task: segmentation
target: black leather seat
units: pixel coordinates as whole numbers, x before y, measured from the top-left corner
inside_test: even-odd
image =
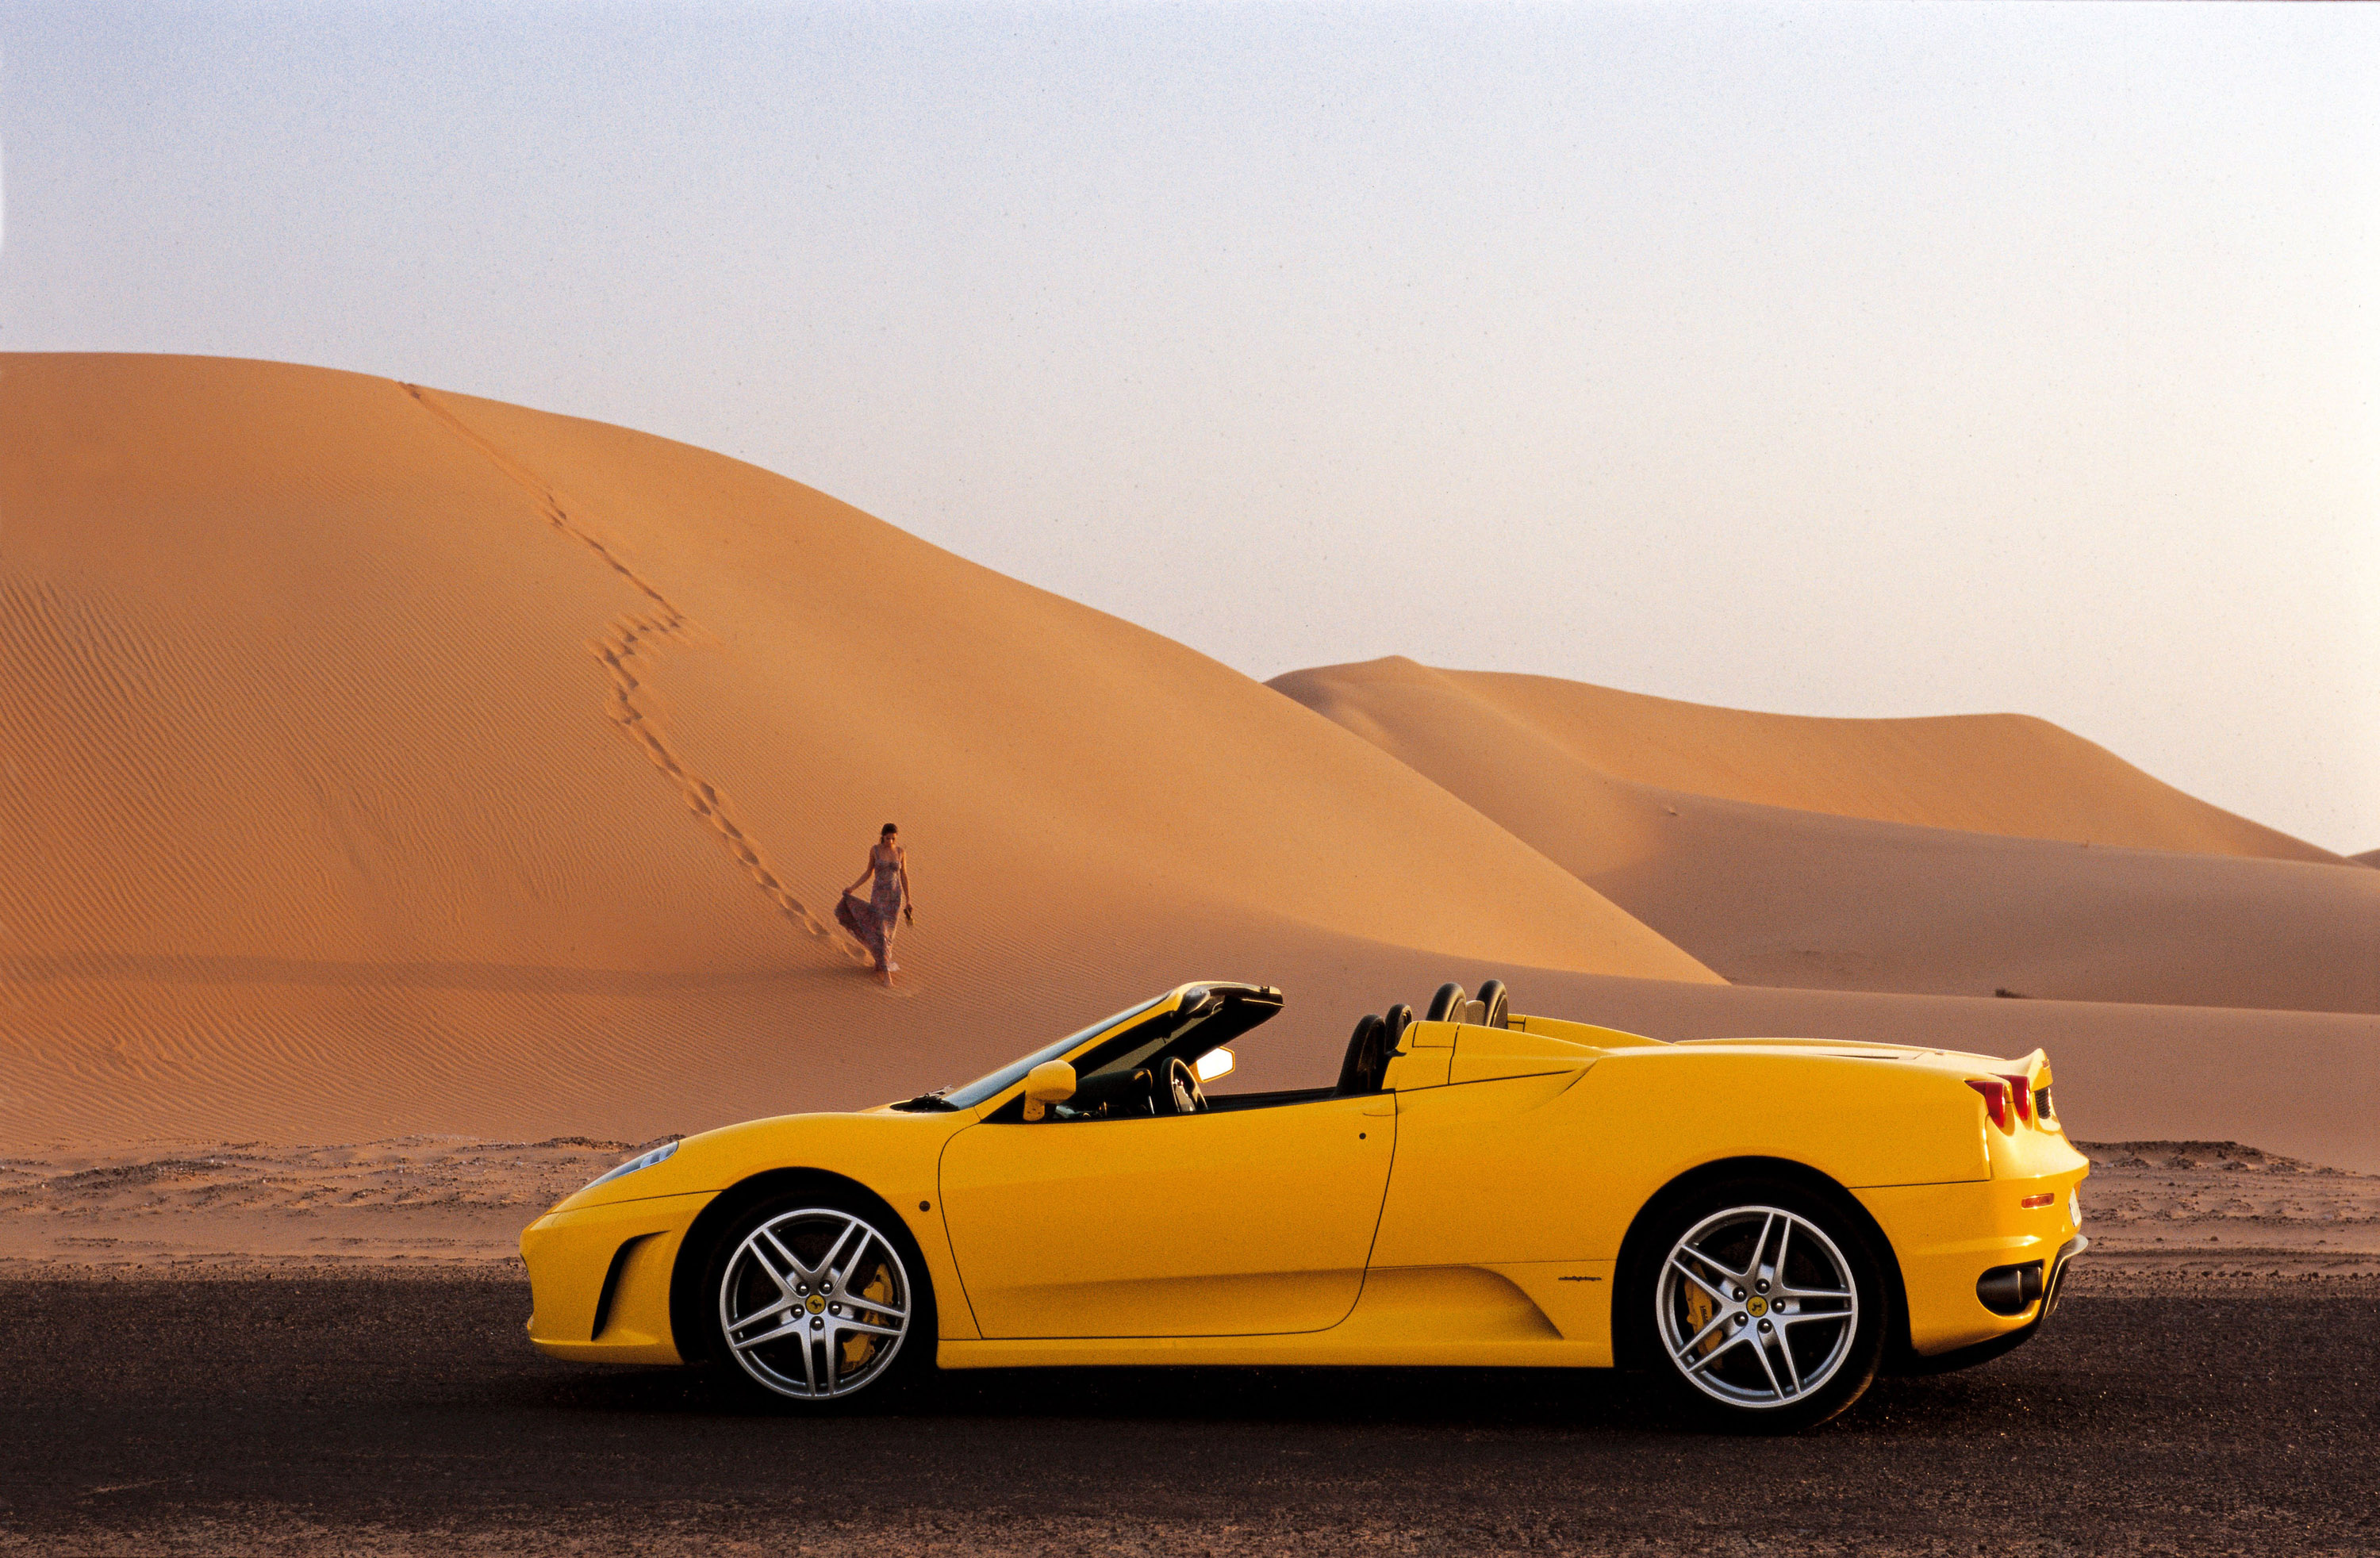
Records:
[[[1387,1039],[1387,1025],[1380,1016],[1367,1015],[1359,1020],[1349,1041],[1336,1089],[1337,1096],[1357,1096],[1380,1092],[1393,1045]]]
[[[1460,984],[1450,981],[1439,988],[1433,997],[1427,1010],[1427,1020],[1463,1022],[1472,1000]],[[1482,1009],[1478,1021],[1481,1025],[1500,1028],[1509,1026],[1510,1007],[1505,987],[1501,980],[1490,980],[1481,986],[1475,1000]]]
[[[1506,988],[1501,980],[1490,980],[1481,986],[1475,999],[1483,1005],[1482,1025],[1492,1028],[1504,1028],[1509,1026],[1510,1006]]]

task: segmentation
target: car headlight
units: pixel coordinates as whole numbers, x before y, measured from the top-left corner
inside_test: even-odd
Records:
[[[639,1170],[655,1165],[674,1154],[680,1145],[676,1140],[671,1142],[622,1163],[594,1179],[584,1188],[589,1190]]]

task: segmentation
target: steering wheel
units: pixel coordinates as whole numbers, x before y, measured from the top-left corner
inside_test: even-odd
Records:
[[[1183,1058],[1176,1056],[1169,1060],[1159,1075],[1153,1099],[1155,1113],[1160,1115],[1184,1115],[1206,1112],[1208,1105],[1193,1067]]]

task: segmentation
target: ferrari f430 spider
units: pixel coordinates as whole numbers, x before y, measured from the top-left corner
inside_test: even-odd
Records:
[[[1335,1085],[1294,1091],[1208,1092],[1234,1065],[1231,1046],[1282,1008],[1278,989],[1224,982],[1189,983],[1086,1028],[970,1083],[856,1113],[778,1116],[696,1135],[630,1160],[557,1205],[524,1233],[537,1346],[567,1359],[711,1364],[736,1387],[795,1408],[831,1408],[929,1369],[1043,1365],[1618,1366],[1649,1370],[1689,1406],[1749,1428],[1806,1427],[1849,1406],[1880,1370],[1936,1371],[1986,1360],[2024,1341],[2048,1318],[2082,1237],[2077,1189],[2089,1166],[2064,1137],[2044,1054],[2011,1061],[1917,1047],[1789,1038],[1677,1042],[1513,1012],[1494,980],[1475,995],[1448,984],[1419,1016],[1402,1005],[1357,1024]]]

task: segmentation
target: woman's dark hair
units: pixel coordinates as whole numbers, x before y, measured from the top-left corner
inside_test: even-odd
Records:
[[[888,822],[880,830],[880,836],[896,834],[898,829],[896,824]]]

